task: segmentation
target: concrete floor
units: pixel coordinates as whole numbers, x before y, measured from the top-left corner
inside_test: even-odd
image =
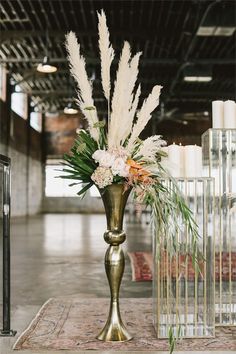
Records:
[[[18,331],[17,336],[25,329],[44,302],[52,297],[75,294],[79,297],[109,297],[109,291],[103,265],[104,254],[107,247],[102,236],[106,226],[104,215],[52,214],[47,214],[29,218],[19,218],[12,221],[11,233],[12,237],[12,328]],[[149,227],[145,224],[125,223],[125,228],[127,232],[127,241],[123,246],[124,251],[151,250],[151,233]],[[121,288],[121,297],[151,297],[152,293],[151,282],[136,283],[131,281],[131,268],[128,260]],[[0,354],[8,354],[13,353],[11,348],[17,337],[13,338],[0,338]],[[59,353],[44,351],[17,351],[17,353],[35,354],[40,353]],[[89,354],[95,351],[75,351],[80,354],[84,353]],[[75,352],[60,351],[60,353],[68,353],[72,354]],[[100,351],[96,353],[111,353]],[[134,352],[138,354],[144,352]],[[129,354],[124,352],[121,354]]]

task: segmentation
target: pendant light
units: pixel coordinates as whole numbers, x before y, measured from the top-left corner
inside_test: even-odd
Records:
[[[67,99],[67,103],[68,102],[63,111],[65,112],[63,113],[70,115],[77,114],[79,111],[73,101],[73,99]],[[68,93],[71,89],[71,87],[73,87],[72,79],[70,75],[67,78],[67,87]]]
[[[42,63],[38,64],[37,69],[38,72],[45,73],[52,73],[57,71],[57,67],[50,64],[49,59],[49,57],[47,56],[45,56]]]
[[[45,73],[53,73],[57,71],[57,67],[50,64],[50,62],[48,52],[49,37],[48,36],[48,29],[46,32],[46,54],[43,59],[43,62],[38,64],[37,69],[38,72]]]
[[[77,109],[72,105],[72,101],[71,103],[70,101],[64,109],[64,113],[66,114],[73,115],[71,114],[76,114],[78,113],[78,109]]]

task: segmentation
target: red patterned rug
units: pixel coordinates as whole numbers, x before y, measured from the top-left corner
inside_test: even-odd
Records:
[[[84,299],[68,296],[49,300],[41,309],[31,323],[27,330],[20,336],[13,349],[24,350],[29,350],[34,353],[53,350],[58,353],[62,350],[70,350],[74,353],[78,351],[92,350],[109,351],[116,351],[130,353],[133,351],[168,351],[169,345],[167,339],[157,339],[152,324],[153,320],[152,299],[150,298],[141,299],[131,298],[121,299],[121,313],[128,330],[134,338],[128,342],[117,343],[100,341],[95,338],[105,324],[109,307],[109,299],[89,298]],[[216,332],[216,337],[196,339],[194,338],[181,340],[177,345],[176,350],[187,351],[210,351],[219,350],[223,352],[227,350],[232,350],[235,354],[236,346],[236,327],[217,327]]]
[[[131,262],[132,274],[132,280],[135,281],[151,281],[152,279],[153,257],[151,252],[128,252],[128,256],[129,256]]]
[[[129,252],[128,255],[130,259],[131,263],[132,273],[132,281],[151,281],[152,277],[153,257],[151,252]],[[222,281],[229,281],[230,271],[229,267],[230,261],[230,257],[229,253],[223,252],[220,257],[219,253],[216,254],[215,259],[215,267],[216,281],[220,281],[220,262],[222,265]],[[236,252],[231,252],[231,280],[236,282]],[[194,271],[191,258],[189,256],[188,263],[188,279],[193,281],[194,277]],[[176,261],[177,260],[173,259],[171,267],[172,278],[176,278]],[[185,255],[179,255],[179,264],[185,267]],[[163,267],[160,269],[167,269],[164,265],[166,261],[165,257],[163,257]],[[186,274],[183,270],[183,276]],[[161,276],[165,276],[164,272]]]

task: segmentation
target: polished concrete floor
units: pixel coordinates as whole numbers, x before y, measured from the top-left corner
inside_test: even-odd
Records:
[[[104,271],[103,262],[106,245],[102,236],[106,227],[104,215],[48,214],[27,218],[19,218],[12,221],[11,233],[12,237],[12,328],[18,330],[18,335],[25,329],[44,302],[52,297],[75,294],[79,297],[107,297],[109,293],[108,286]],[[125,222],[125,227],[127,234],[127,240],[123,247],[124,251],[151,250],[151,235],[150,228],[144,223]],[[151,282],[145,282],[136,283],[131,281],[131,267],[127,259],[125,272],[122,283],[121,292],[121,297],[150,297],[152,293]],[[0,354],[14,353],[11,348],[16,338],[0,338]],[[36,354],[42,352],[16,351],[20,353]],[[90,353],[90,351],[77,351],[76,353]],[[59,351],[64,354],[67,351]],[[49,353],[43,350],[44,354]]]

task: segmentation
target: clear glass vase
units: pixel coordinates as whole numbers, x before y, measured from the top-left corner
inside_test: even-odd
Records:
[[[215,288],[216,298],[216,325],[226,326],[231,325],[236,325],[236,129],[210,129],[202,135],[203,161],[204,175],[215,178],[215,188],[216,200],[215,204],[216,216],[216,229],[215,252],[216,274]]]
[[[167,230],[158,229],[154,237],[153,247],[154,259],[153,293],[154,325],[158,338],[168,338],[170,329],[176,337],[179,335],[184,338],[197,337],[212,337],[215,333],[214,281],[214,181],[210,178],[187,178],[183,179],[179,178],[176,182],[185,199],[187,204],[193,212],[193,216],[199,227],[198,251],[200,272],[196,271],[191,256],[189,231],[186,227],[181,219],[179,219],[179,227],[176,231],[176,250],[171,247],[170,237]],[[170,191],[175,188],[171,180],[162,181]],[[170,217],[169,223],[171,228],[173,223]]]

